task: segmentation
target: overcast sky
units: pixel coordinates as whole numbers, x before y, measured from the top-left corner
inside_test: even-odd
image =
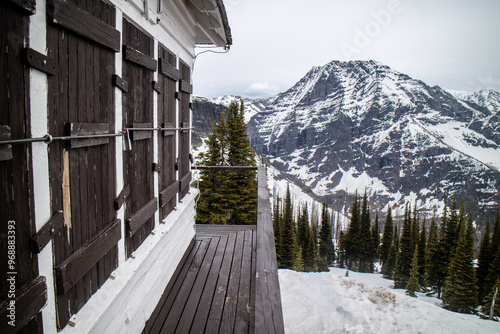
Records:
[[[194,71],[194,94],[210,98],[226,94],[239,95],[245,97],[266,97],[285,91],[306,74],[311,67],[325,64],[333,60],[377,60],[416,79],[420,79],[432,86],[439,85],[444,88],[462,90],[476,90],[490,88],[500,91],[500,0],[284,0],[224,0],[234,43],[227,54],[202,53],[197,56]],[[197,53],[207,50],[198,48]]]

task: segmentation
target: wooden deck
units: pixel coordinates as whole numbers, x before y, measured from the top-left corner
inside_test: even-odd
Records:
[[[146,325],[143,333],[255,333],[255,311],[256,241],[256,226],[197,225],[195,239],[168,285],[161,299]]]
[[[168,284],[155,310],[147,322],[143,333],[235,333],[284,334],[284,326],[270,206],[265,167],[258,167],[258,186],[257,225],[249,226],[219,225],[197,225],[195,239],[179,264],[172,278]]]

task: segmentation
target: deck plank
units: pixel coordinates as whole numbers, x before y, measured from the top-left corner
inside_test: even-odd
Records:
[[[224,255],[223,262],[220,270],[217,284],[210,311],[205,330],[209,333],[218,333],[225,301],[230,272],[233,256],[236,238],[236,234],[233,233],[228,235],[228,240]]]
[[[254,333],[254,327],[252,323],[255,309],[254,300],[255,293],[256,255],[256,226],[196,225],[196,235],[192,248],[187,251],[164,292],[155,310],[147,322],[142,333]]]
[[[244,232],[244,241],[242,259],[240,284],[239,289],[234,332],[237,333],[248,332],[250,324],[250,314],[251,302],[250,298],[252,282],[255,275],[255,270],[252,270],[252,251],[253,231],[249,230]]]
[[[225,301],[222,316],[220,328],[220,333],[233,333],[236,314],[236,310],[238,301],[238,296],[241,273],[244,239],[245,231],[240,231],[236,233],[236,241],[233,255],[233,259],[229,275],[229,279]]]
[[[180,319],[177,326],[176,332],[181,333],[188,333],[193,323],[194,316],[195,316],[204,287],[211,267],[213,262],[220,239],[220,237],[214,237],[209,241],[209,246],[195,282],[191,291]]]
[[[148,333],[159,333],[161,329],[173,303],[178,290],[179,290],[182,283],[182,279],[186,274],[189,267],[192,262],[197,250],[200,245],[201,241],[196,241],[191,249],[188,254],[186,261],[182,263],[178,268],[181,268],[178,274],[171,279],[164,293],[165,298],[164,300],[162,296],[162,303],[157,305],[158,312],[156,317],[152,317],[149,319],[153,321],[151,328],[149,328]]]
[[[162,329],[162,332],[168,333],[172,333],[172,330],[176,328],[190,294],[192,288],[201,266],[210,242],[207,240],[203,240],[200,245],[188,270],[183,280],[173,304],[176,307],[172,307],[167,317]]]
[[[203,333],[207,322],[219,274],[220,269],[221,267],[225,249],[227,244],[228,236],[227,234],[221,236],[220,239],[216,254],[213,261],[207,281],[200,300],[200,304],[196,313],[191,330],[191,333]]]

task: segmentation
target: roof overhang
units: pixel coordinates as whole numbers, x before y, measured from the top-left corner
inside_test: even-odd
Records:
[[[196,45],[212,45],[220,47],[229,47],[232,43],[231,33],[225,8],[222,0],[186,0],[186,6],[192,13],[196,21],[195,33],[196,33],[195,39]]]

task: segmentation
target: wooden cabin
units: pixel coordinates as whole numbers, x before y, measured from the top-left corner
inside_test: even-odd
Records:
[[[193,249],[214,249],[200,241],[212,232],[196,236],[195,219],[195,199],[198,191],[191,187],[191,77],[196,45],[208,45],[228,48],[232,43],[230,29],[222,0],[3,0],[0,4],[0,250],[0,326],[2,333],[128,333],[153,332],[161,318],[162,303],[173,290]],[[251,279],[247,330],[259,332],[267,326],[283,331],[276,270],[258,266],[258,244],[263,242],[270,248],[272,232],[262,228],[262,238],[258,238],[258,226],[255,235],[251,235],[254,266],[246,269]],[[170,333],[176,330],[162,324],[159,330]],[[275,320],[263,315],[276,308]]]

